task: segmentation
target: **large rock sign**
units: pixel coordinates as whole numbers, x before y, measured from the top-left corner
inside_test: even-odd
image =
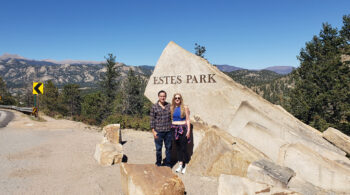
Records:
[[[170,102],[174,93],[179,92],[183,95],[185,104],[189,105],[191,112],[191,117],[198,116],[204,121],[210,125],[214,125],[228,132],[232,135],[244,139],[258,132],[266,138],[271,137],[277,140],[275,147],[265,147],[260,150],[276,161],[278,148],[283,144],[300,142],[319,152],[327,151],[332,160],[343,160],[345,153],[322,138],[322,134],[318,131],[298,120],[279,106],[270,103],[249,89],[235,82],[229,77],[210,64],[206,60],[191,53],[185,50],[173,42],[170,42],[164,50],[156,65],[153,73],[146,87],[145,94],[152,102],[157,102],[157,92],[164,89],[168,94],[168,101]],[[252,124],[259,126],[259,128],[252,127]],[[254,128],[256,131],[249,131]],[[246,140],[249,144],[251,140]]]
[[[311,185],[300,186],[300,182],[294,182],[291,186],[301,192],[312,191],[318,191],[318,188],[336,192],[348,192],[350,188],[346,183],[350,183],[350,161],[345,155],[346,147],[342,147],[342,150],[325,140],[319,131],[303,123],[290,114],[281,107],[270,103],[249,89],[235,82],[204,59],[185,50],[171,41],[164,50],[156,65],[145,90],[145,95],[153,102],[157,102],[157,92],[164,89],[168,94],[168,99],[170,103],[174,93],[179,92],[183,95],[184,101],[189,107],[191,111],[191,121],[201,121],[208,126],[213,126],[213,132],[207,132],[194,153],[188,167],[190,172],[204,175],[217,176],[221,174],[231,174],[246,177],[248,169],[251,175],[261,175],[261,181],[282,186],[288,186],[287,181],[280,182],[274,175],[265,178],[262,174],[266,174],[260,167],[248,167],[250,163],[262,158],[270,160],[278,165],[291,168],[295,172],[296,176]],[[344,146],[343,142],[350,139],[345,137],[334,139],[323,135],[337,145]],[[249,156],[245,152],[249,147],[258,150]],[[207,159],[202,158],[202,154],[206,154]],[[225,131],[226,134],[219,132],[218,129]],[[242,140],[236,142],[231,140]]]

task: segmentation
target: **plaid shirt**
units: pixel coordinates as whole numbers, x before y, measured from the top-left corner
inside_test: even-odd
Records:
[[[165,109],[164,109],[158,104],[158,100],[152,107],[150,113],[151,120],[150,123],[151,129],[155,129],[155,131],[160,132],[167,132],[171,130],[171,121],[170,104],[166,102],[165,103]]]

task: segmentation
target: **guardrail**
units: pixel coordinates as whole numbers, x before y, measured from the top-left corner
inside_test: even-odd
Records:
[[[0,108],[7,109],[9,109],[19,111],[27,114],[31,114],[33,112],[33,108],[31,107],[21,107],[6,105],[0,105]]]

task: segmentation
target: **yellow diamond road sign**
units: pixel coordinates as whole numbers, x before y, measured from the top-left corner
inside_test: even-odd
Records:
[[[33,85],[33,94],[43,94],[44,90],[44,84],[40,82],[34,82]]]

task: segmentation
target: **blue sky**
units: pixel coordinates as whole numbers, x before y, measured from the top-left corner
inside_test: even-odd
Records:
[[[207,50],[205,57],[213,64],[227,64],[247,68],[263,68],[269,66],[285,65],[298,66],[299,62],[296,58],[301,48],[315,35],[319,33],[323,22],[327,22],[338,29],[342,24],[342,16],[350,13],[350,0],[263,0],[249,1],[203,0],[199,1],[187,0],[101,0],[97,1],[77,0],[21,0],[5,0],[0,2],[0,54],[5,53],[17,54],[32,59],[48,59],[61,60],[66,59],[102,61],[109,52],[117,56],[117,61],[130,65],[155,65],[162,51],[169,41],[173,41],[189,51],[194,52],[194,44],[198,43],[205,46]]]

